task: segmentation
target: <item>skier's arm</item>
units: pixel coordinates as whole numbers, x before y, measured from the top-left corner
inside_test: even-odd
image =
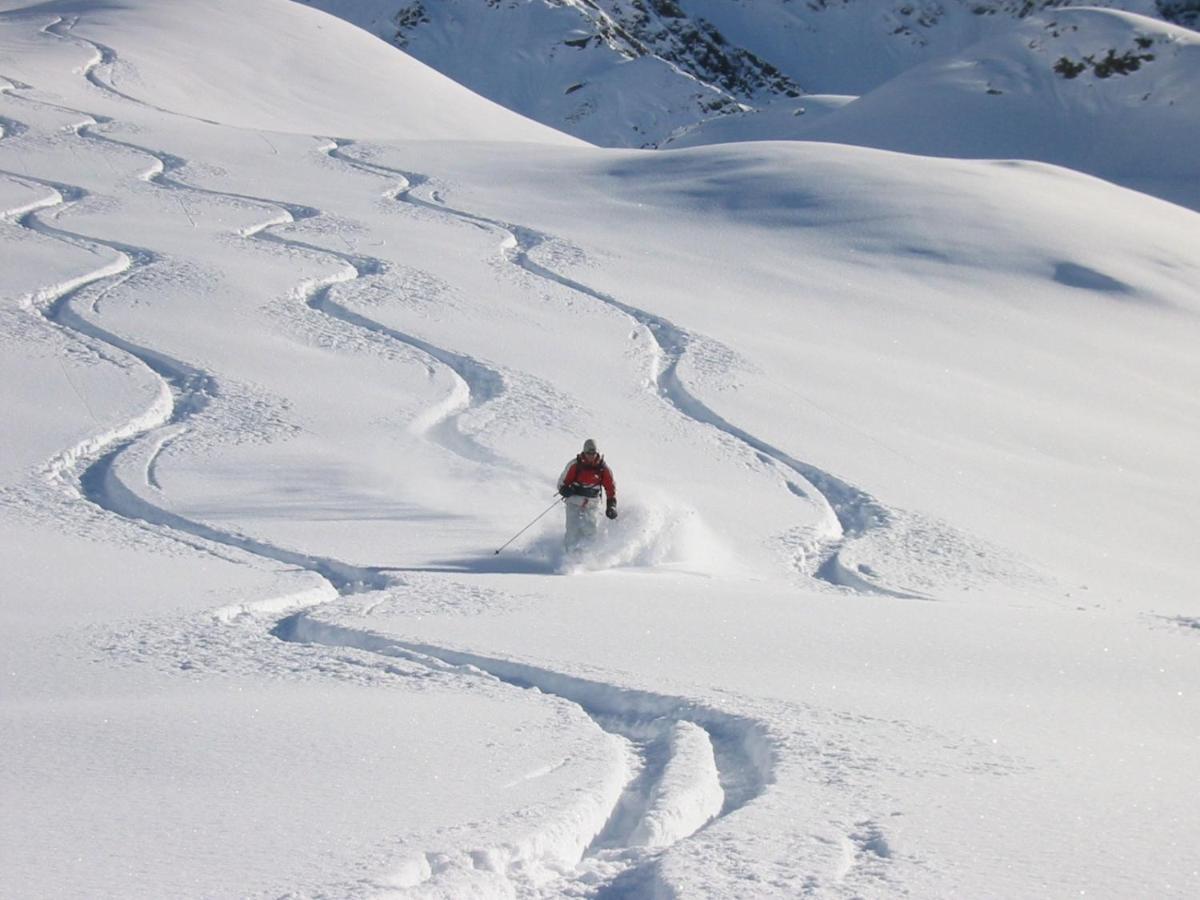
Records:
[[[560,493],[567,484],[575,480],[574,475],[575,461],[571,459],[566,466],[560,476],[557,483],[557,488]]]
[[[601,480],[609,501],[615,503],[616,499],[616,493],[615,480],[611,470],[606,464],[602,471]]]

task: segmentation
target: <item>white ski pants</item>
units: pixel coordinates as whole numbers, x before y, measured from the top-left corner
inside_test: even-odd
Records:
[[[565,515],[565,524],[564,545],[567,552],[577,551],[592,541],[599,531],[605,508],[603,496],[592,498],[574,496],[564,499]]]

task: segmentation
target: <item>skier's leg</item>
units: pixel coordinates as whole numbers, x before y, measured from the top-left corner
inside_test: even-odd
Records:
[[[580,508],[580,535],[582,543],[590,543],[595,539],[599,531],[600,523],[600,506],[596,499],[590,499]]]
[[[584,529],[584,515],[579,502],[579,498],[571,497],[564,502],[565,517],[564,548],[567,553],[573,553],[577,551],[585,540]]]

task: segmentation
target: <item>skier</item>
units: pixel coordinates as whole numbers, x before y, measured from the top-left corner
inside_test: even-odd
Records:
[[[600,496],[602,488],[606,496],[605,512],[609,519],[617,518],[615,482],[611,470],[597,450],[595,441],[589,438],[584,443],[582,452],[569,461],[558,480],[558,491],[563,496],[566,509],[565,547],[569,551],[576,550],[596,535],[599,528]]]

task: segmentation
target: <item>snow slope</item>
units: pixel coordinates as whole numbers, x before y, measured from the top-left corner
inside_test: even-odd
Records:
[[[655,153],[593,149],[485,102],[330,17],[288,2],[104,3],[62,0],[0,13],[0,391],[5,419],[0,486],[0,792],[0,896],[580,897],[1193,896],[1200,888],[1195,811],[1197,777],[1195,459],[1200,446],[1197,213],[1055,165],[923,157],[833,143],[761,143]],[[584,559],[563,559],[552,481],[585,436],[596,437],[617,474],[620,516]],[[502,554],[493,551],[547,507],[548,513]]]
[[[830,141],[913,153],[962,158],[1037,160],[1086,172],[1194,209],[1200,208],[1200,164],[1191,149],[1200,139],[1200,97],[1193,88],[1200,76],[1200,37],[1195,32],[1131,13],[1096,9],[1063,9],[1032,16],[997,35],[906,70],[856,100],[804,98],[797,110],[776,107],[704,122],[675,136],[667,145],[674,148],[753,139]]]
[[[830,116],[792,132],[802,139],[837,141],[916,153],[960,157],[1037,159],[1097,175],[1194,207],[1200,207],[1200,163],[1192,149],[1200,139],[1200,100],[1194,87],[1200,79],[1200,34],[1132,14],[1104,10],[1068,9],[1028,20],[1012,32],[909,71]]]
[[[1198,33],[1165,20],[1196,24],[1184,7],[1140,0],[1103,4],[1104,9],[993,0],[945,3],[903,2],[814,3],[652,0],[556,3],[541,0],[416,2],[319,0],[314,4],[395,43],[457,80],[514,110],[601,145],[679,148],[752,140],[820,140],[947,157],[1033,160],[1067,166],[1195,209],[1200,207],[1200,164],[1195,153],[1200,125]]]
[[[565,135],[521,118],[457,86],[413,58],[401,54],[350,24],[306,8],[292,9],[280,1],[244,6],[218,4],[183,7],[162,4],[140,6],[134,17],[120,3],[84,6],[96,28],[120,28],[126,42],[122,53],[112,60],[110,84],[115,91],[142,103],[231,126],[293,133],[352,134],[362,137],[459,140],[478,139],[572,143]],[[69,3],[60,10],[67,17],[78,13]],[[45,9],[52,14],[61,7],[50,2]],[[364,85],[370,85],[370,97],[364,97]],[[180,69],[192,74],[180,79]]]

